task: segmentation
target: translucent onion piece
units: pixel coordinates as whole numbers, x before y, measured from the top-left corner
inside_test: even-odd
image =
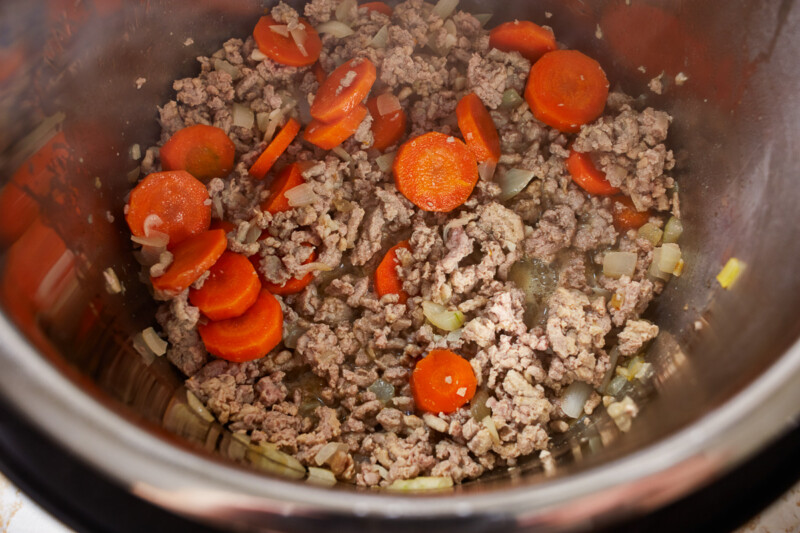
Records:
[[[130,147],[129,152],[129,154],[131,158],[135,161],[139,160],[141,157],[141,148],[139,144],[134,144]]]
[[[308,56],[308,53],[304,45],[306,38],[306,31],[302,28],[296,28],[289,31],[294,42],[303,56]]]
[[[658,267],[661,272],[672,274],[681,258],[681,251],[678,245],[674,243],[664,243],[661,248],[661,253],[658,264]]]
[[[316,467],[308,467],[308,475],[307,482],[314,484],[325,486],[334,486],[337,482],[335,475],[329,470]]]
[[[349,448],[346,444],[337,442],[329,442],[320,449],[314,457],[314,462],[319,466],[324,464],[335,454],[340,451],[344,452],[348,452]]]
[[[489,398],[489,392],[485,389],[479,389],[474,396],[470,403],[470,411],[472,416],[475,420],[480,421],[491,415],[491,409],[485,404]]]
[[[388,43],[388,25],[383,25],[376,33],[370,41],[369,46],[381,49],[386,47]]]
[[[267,57],[267,56],[256,47],[257,48],[254,48],[250,56],[250,57],[253,61],[260,62],[268,58]]]
[[[422,304],[424,315],[431,324],[445,331],[453,331],[458,329],[464,324],[464,316],[462,312],[457,310],[449,310],[444,306],[432,302],[424,301]]]
[[[392,384],[380,379],[378,379],[368,387],[369,391],[373,392],[378,400],[385,404],[393,398],[395,394],[395,388]]]
[[[255,117],[253,112],[250,108],[235,102],[232,109],[232,121],[234,126],[240,127],[246,129],[251,129],[255,122]]]
[[[637,259],[637,255],[632,252],[607,252],[604,257],[603,262],[603,274],[609,277],[616,278],[623,276],[632,276],[635,270]]]
[[[639,228],[638,232],[638,236],[647,240],[656,247],[661,240],[662,236],[664,232],[659,228],[653,224],[648,222]]]
[[[331,151],[341,159],[346,162],[351,162],[352,158],[348,152],[340,146],[336,146]]]
[[[240,78],[241,74],[238,68],[231,64],[227,61],[222,59],[214,59],[214,68],[216,71],[225,72],[229,74],[234,81]]]
[[[356,14],[357,4],[356,0],[344,0],[340,2],[335,11],[335,16],[337,20],[346,23],[351,23],[355,14]]]
[[[352,35],[354,32],[351,27],[344,23],[337,20],[331,20],[320,24],[316,27],[316,31],[321,34],[329,34],[339,38],[343,38]]]
[[[648,275],[654,278],[660,279],[664,281],[668,281],[671,277],[669,273],[662,272],[659,268],[659,265],[662,253],[662,247],[658,247],[653,250],[653,258],[651,263],[648,269]]]
[[[440,17],[442,19],[446,19],[452,15],[456,8],[460,0],[439,0],[436,4],[433,9],[433,13]]]
[[[461,91],[465,89],[467,85],[467,78],[463,76],[459,76],[455,78],[454,83],[454,89],[457,91]]]
[[[310,183],[304,183],[288,190],[284,193],[290,207],[300,207],[312,204],[318,197]]]
[[[478,170],[480,179],[486,181],[490,181],[493,179],[496,169],[496,163],[490,160],[482,162],[478,164]]]
[[[674,217],[670,217],[664,228],[663,241],[665,243],[673,243],[677,242],[681,235],[683,231],[683,227],[682,222],[678,219]]]
[[[105,280],[106,290],[109,294],[118,294],[124,291],[121,283],[118,278],[113,268],[109,267],[103,271],[103,275]]]
[[[385,116],[395,112],[401,109],[400,101],[397,97],[390,93],[386,93],[379,95],[376,99],[376,104],[379,115]]]
[[[618,375],[611,379],[605,389],[605,394],[612,396],[616,396],[622,389],[627,382],[626,377]]]
[[[144,341],[153,353],[157,356],[161,356],[165,354],[167,349],[168,343],[159,336],[151,326],[142,331],[142,337]]]
[[[154,361],[156,356],[144,341],[141,331],[133,336],[132,343],[133,347],[135,350],[143,359],[148,366]]]
[[[522,169],[511,168],[497,180],[501,188],[501,193],[499,198],[502,202],[512,198],[522,191],[530,182],[534,176],[534,171]]]
[[[503,92],[502,98],[501,107],[508,109],[512,109],[517,107],[525,101],[515,89],[509,89]]]
[[[396,152],[390,152],[377,157],[375,161],[379,168],[383,172],[389,172],[392,168],[393,163],[396,156]]]
[[[484,426],[489,431],[492,441],[497,445],[502,444],[495,424],[491,416],[487,415],[481,421]]]
[[[566,415],[572,418],[580,418],[584,413],[584,407],[593,389],[589,384],[582,382],[572,382],[565,390],[561,399],[561,409]]]
[[[270,30],[284,37],[289,37],[289,30],[287,25],[271,25]]]
[[[305,468],[295,459],[287,454],[281,452],[275,448],[262,444],[260,445],[250,445],[247,451],[246,457],[253,465],[266,471],[276,474],[295,479],[303,479],[306,475]]]
[[[423,476],[406,480],[396,480],[386,489],[393,491],[414,491],[431,490],[449,488],[453,486],[453,480],[449,477],[426,477]]]
[[[166,247],[169,241],[169,236],[164,233],[152,230],[150,237],[145,237],[131,236],[131,240],[135,243],[156,248]]]
[[[215,422],[215,417],[192,392],[187,390],[186,393],[187,398],[187,402],[189,406],[193,410],[204,420],[208,422]]]
[[[734,257],[730,258],[721,271],[716,277],[717,280],[723,288],[727,289],[733,285],[746,267],[745,263]]]
[[[265,132],[269,121],[269,113],[264,112],[260,112],[256,114],[256,124],[258,128],[262,133]]]
[[[263,140],[266,142],[270,141],[278,127],[283,120],[285,116],[285,114],[282,109],[275,109],[270,112],[268,122],[265,131]]]
[[[483,14],[477,14],[473,15],[481,24],[481,26],[485,26],[492,17],[494,15],[490,13],[485,13]]]

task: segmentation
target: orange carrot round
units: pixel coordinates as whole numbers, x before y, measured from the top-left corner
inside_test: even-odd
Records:
[[[423,358],[418,360],[410,380],[413,395],[417,408],[430,413],[451,413],[471,400],[475,393],[477,385],[477,381],[472,367],[468,361],[449,350],[435,349],[430,352]]]
[[[318,61],[312,67],[312,71],[317,81],[320,85],[324,82],[327,77],[327,74],[324,69]]]
[[[261,284],[257,272],[246,256],[226,250],[210,269],[210,274],[200,289],[189,289],[189,299],[191,304],[199,308],[202,313],[211,320],[222,320],[240,316],[252,306],[258,296],[261,289]]]
[[[225,251],[227,246],[227,239],[224,231],[220,229],[203,232],[188,238],[173,249],[173,261],[162,276],[150,278],[155,290],[167,296],[174,296],[184,291],[205,272],[212,267]]]
[[[400,263],[395,252],[400,248],[410,250],[410,243],[405,239],[388,250],[375,271],[374,280],[375,291],[380,298],[388,294],[398,294],[398,303],[406,303],[408,296],[406,292],[402,289],[402,283],[398,275],[396,268]]]
[[[377,150],[382,151],[398,142],[405,133],[407,125],[407,114],[402,108],[384,115],[381,115],[378,108],[377,97],[372,97],[367,102],[367,107],[372,117],[373,121],[371,127],[374,139],[372,147]]]
[[[380,1],[376,1],[372,2],[369,2],[359,5],[359,9],[365,9],[369,11],[374,11],[382,13],[390,17],[392,16],[393,11],[391,7],[385,3]]]
[[[198,331],[207,351],[213,355],[234,362],[245,362],[260,358],[265,356],[282,341],[283,315],[281,306],[275,297],[266,290],[262,289],[253,305],[242,315],[238,317],[219,321],[212,321],[198,326]]]
[[[499,135],[490,114],[478,96],[474,93],[470,93],[461,98],[456,108],[458,125],[467,145],[474,154],[479,162],[490,161],[497,163],[501,154]]]
[[[630,198],[624,195],[619,195],[612,198],[613,203],[612,208],[612,214],[614,221],[614,225],[618,231],[626,231],[632,229],[637,229],[649,221],[650,217],[649,211],[638,211]]]
[[[373,63],[367,58],[354,58],[342,64],[333,71],[321,85],[310,108],[310,115],[321,122],[332,123],[352,113],[368,94],[376,79],[376,69]]]
[[[256,179],[263,179],[278,159],[288,147],[300,131],[300,124],[295,118],[290,118],[287,122],[261,154],[249,170],[249,174]]]
[[[609,84],[605,74],[598,62],[580,52],[572,50],[555,50],[545,54],[532,66],[525,92],[525,98],[534,116],[542,122],[563,132],[573,133],[580,130],[581,125],[592,122],[602,114],[608,94]]]
[[[301,278],[292,278],[280,285],[270,282],[264,282],[264,288],[268,290],[273,294],[284,295],[295,294],[300,292],[312,282],[314,278],[313,272],[309,272]],[[308,264],[316,260],[317,256],[316,251],[312,251],[311,255],[308,258],[303,264]]]
[[[207,181],[213,178],[222,178],[226,176],[233,170],[235,153],[235,145],[224,131],[217,127],[200,124],[196,124],[177,131],[160,149],[159,153],[163,169],[167,171],[172,170],[185,170],[201,181]]]
[[[401,193],[419,208],[426,211],[449,212],[463,204],[470,195],[478,180],[477,162],[475,156],[463,142],[453,137],[437,132],[430,132],[410,140],[403,144],[398,151],[393,166],[396,186]]]
[[[133,235],[145,238],[145,223],[151,215],[156,215],[162,222],[151,228],[169,236],[169,247],[171,248],[193,235],[206,231],[210,227],[211,213],[211,204],[206,187],[188,172],[180,170],[154,173],[144,178],[131,192],[126,215],[126,220]]]
[[[322,48],[322,44],[319,36],[315,29],[302,17],[298,21],[302,26],[301,35],[303,39],[299,45],[291,34],[285,35],[288,30],[285,25],[279,24],[269,14],[260,18],[254,29],[253,36],[260,51],[273,61],[284,65],[297,67],[310,66],[318,60]]]
[[[491,30],[489,46],[507,52],[516,51],[531,62],[535,62],[546,53],[557,49],[556,41],[552,30],[544,28],[530,21],[514,21],[501,24]]]
[[[284,193],[293,188],[304,183],[300,167],[297,163],[292,163],[281,170],[270,185],[270,193],[266,200],[261,204],[261,209],[272,214],[287,211],[291,209],[287,199]]]
[[[574,182],[590,194],[597,195],[610,195],[618,193],[619,189],[611,185],[606,178],[605,173],[597,169],[594,165],[589,154],[578,152],[571,150],[570,154],[566,161],[566,166]]]
[[[307,141],[323,149],[329,150],[334,148],[339,145],[355,133],[361,123],[367,115],[367,109],[363,104],[358,104],[349,114],[342,118],[333,122],[327,123],[315,119],[310,122],[304,133],[303,138]]]

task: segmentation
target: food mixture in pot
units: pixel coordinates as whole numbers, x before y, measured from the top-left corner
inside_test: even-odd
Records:
[[[550,441],[583,416],[603,407],[625,431],[638,407],[617,393],[625,382],[649,375],[641,351],[660,330],[639,315],[684,264],[676,241],[681,232],[673,154],[665,145],[671,117],[613,89],[599,63],[579,51],[564,49],[548,27],[517,20],[484,29],[485,17],[457,10],[457,0],[408,0],[392,7],[380,2],[312,0],[301,14],[281,2],[258,21],[251,37],[230,39],[213,56],[201,58],[198,76],[174,81],[175,97],[160,108],[161,139],[142,159],[143,178],[131,193],[125,214],[155,298],[163,302],[155,318],[167,342],[166,357],[185,374],[191,401],[200,400],[221,424],[289,469],[322,480],[396,488],[442,486],[466,481],[532,456],[548,462]],[[138,344],[159,353],[164,342],[149,328]]]

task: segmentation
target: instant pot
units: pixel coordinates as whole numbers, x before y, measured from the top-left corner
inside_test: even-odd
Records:
[[[5,0],[0,7],[0,279],[0,457],[4,472],[75,528],[112,531],[234,529],[259,531],[406,530],[410,527],[464,531],[519,530],[560,531],[617,528],[657,530],[729,527],[763,505],[800,476],[800,275],[800,184],[800,67],[800,8],[792,1],[713,0],[509,1],[462,0],[458,8],[493,15],[490,25],[518,18],[552,26],[561,42],[598,58],[614,85],[673,115],[670,138],[678,163],[685,268],[647,313],[662,329],[647,356],[656,372],[649,386],[630,389],[641,410],[630,432],[621,434],[604,413],[584,420],[554,442],[555,472],[550,475],[535,460],[446,491],[410,495],[342,486],[326,488],[283,477],[278,463],[249,461],[245,446],[188,399],[179,373],[163,358],[144,358],[134,349],[134,335],[153,323],[154,304],[139,279],[123,214],[126,194],[139,176],[136,154],[158,141],[157,107],[172,96],[171,80],[196,74],[196,56],[212,54],[228,37],[247,37],[266,4],[217,0]],[[731,257],[746,265],[734,285],[724,290],[714,278]],[[648,80],[661,74],[665,90],[659,95],[647,90]]]

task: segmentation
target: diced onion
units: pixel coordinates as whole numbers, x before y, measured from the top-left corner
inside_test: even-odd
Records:
[[[341,159],[346,162],[351,162],[352,158],[348,152],[341,146],[336,146],[331,151]]]
[[[603,274],[609,277],[616,278],[623,276],[633,276],[635,270],[637,259],[637,255],[632,252],[607,252],[603,259]]]
[[[329,442],[320,449],[314,457],[314,461],[318,466],[322,466],[324,464],[339,451],[348,452],[349,448],[346,444],[337,442]]]
[[[384,116],[391,114],[401,109],[400,101],[397,97],[390,93],[383,93],[376,98],[376,104],[379,115]]]
[[[343,38],[352,35],[354,32],[351,27],[344,23],[337,20],[331,20],[320,24],[316,27],[316,31],[321,34],[330,34],[337,38]]]
[[[456,8],[460,0],[439,0],[436,4],[433,9],[433,13],[440,17],[442,19],[446,19],[452,15]]]
[[[449,488],[453,486],[453,480],[449,477],[431,477],[421,476],[416,478],[405,480],[396,480],[386,489],[393,491],[410,491],[431,490]]]
[[[166,247],[169,241],[169,237],[167,234],[152,230],[150,237],[145,237],[131,236],[131,240],[136,243],[146,246],[157,248]]]
[[[485,428],[489,431],[492,440],[497,446],[501,443],[499,435],[495,424],[491,416],[487,415],[481,421]]]
[[[144,341],[153,353],[158,356],[161,356],[165,354],[167,349],[168,343],[159,336],[151,326],[142,331],[142,337]]]
[[[121,283],[118,278],[113,268],[109,267],[103,271],[103,275],[105,280],[106,287],[106,291],[110,294],[118,294],[124,291]]]
[[[446,331],[453,331],[458,329],[464,324],[464,316],[462,312],[457,310],[452,311],[441,305],[432,302],[424,301],[422,304],[424,315],[430,323],[437,327]]]
[[[227,61],[222,59],[214,59],[214,68],[216,71],[225,72],[229,74],[233,80],[237,80],[242,76],[238,68],[231,64]]]
[[[369,46],[381,49],[386,47],[388,43],[388,25],[383,25],[376,33],[370,41]]]
[[[659,260],[658,267],[661,272],[672,274],[681,258],[681,251],[678,245],[674,243],[664,243],[661,248],[661,254]]]
[[[517,107],[525,101],[515,89],[509,89],[503,92],[502,98],[501,107],[508,109],[512,109]]]
[[[670,217],[664,228],[663,239],[663,243],[673,243],[677,242],[683,231],[683,227],[682,222],[678,219],[674,217]]]
[[[265,132],[269,121],[269,113],[264,112],[260,112],[256,114],[256,124],[258,128],[262,133]]]
[[[308,467],[308,475],[307,482],[314,484],[325,486],[334,486],[337,482],[335,475],[330,470],[316,467]]]
[[[375,161],[377,165],[382,172],[389,172],[392,168],[393,163],[396,156],[396,152],[390,152],[377,157]]]
[[[716,278],[722,287],[726,289],[732,286],[736,281],[746,266],[745,263],[734,257],[730,258]]]
[[[282,109],[278,108],[270,112],[268,122],[265,131],[263,140],[268,143],[272,138],[275,132],[282,121],[285,115]]]
[[[454,83],[454,90],[457,91],[461,91],[465,89],[467,85],[467,78],[463,76],[459,76],[455,78]]]
[[[187,400],[188,405],[203,419],[208,422],[215,422],[215,417],[192,392],[187,390],[186,392]]]
[[[500,201],[506,201],[514,197],[527,187],[534,176],[535,171],[515,168],[511,168],[497,180],[501,188],[501,193],[499,197]]]
[[[304,183],[288,190],[284,194],[290,207],[300,207],[312,204],[318,197],[310,183]]]
[[[133,347],[135,350],[143,359],[148,366],[155,360],[155,355],[144,340],[141,332],[140,332],[133,336],[132,343]]]
[[[130,157],[135,161],[138,161],[141,157],[141,148],[139,144],[134,144],[130,147],[129,152]]]
[[[271,31],[276,33],[284,37],[289,37],[289,30],[287,25],[272,25],[269,27]]]
[[[627,380],[624,376],[616,375],[608,384],[605,388],[605,394],[612,396],[616,396],[622,389],[627,382]]]
[[[367,388],[369,391],[373,392],[378,400],[385,404],[393,398],[395,394],[395,387],[390,383],[379,378]]]
[[[653,258],[649,268],[648,269],[648,274],[653,277],[659,279],[666,281],[670,280],[670,273],[662,272],[659,268],[662,252],[662,247],[658,247],[653,250]]]
[[[584,407],[593,389],[589,384],[582,382],[572,382],[565,390],[561,399],[561,409],[566,415],[572,418],[580,418],[584,413]]]
[[[263,452],[266,457],[278,463],[295,470],[301,471],[305,473],[305,467],[296,459],[290,455],[282,452],[273,444],[262,442],[258,446]]]
[[[489,392],[485,389],[479,389],[474,396],[470,403],[470,411],[472,416],[475,420],[480,421],[491,415],[491,409],[485,404],[489,398]]]
[[[496,163],[490,160],[486,160],[478,164],[478,171],[480,179],[486,181],[491,181],[495,175],[496,169]]]
[[[638,232],[638,236],[647,240],[655,246],[661,241],[662,236],[664,232],[659,228],[653,224],[648,222],[639,228]]]
[[[280,451],[273,445],[265,443],[258,445],[250,445],[247,450],[246,457],[254,466],[276,474],[295,479],[303,479],[306,475],[305,467],[292,457]]]
[[[267,59],[267,57],[258,47],[254,48],[250,56],[250,57],[253,61],[260,62],[266,59]]]
[[[472,15],[481,23],[481,26],[485,26],[492,17],[494,15],[490,13],[485,13],[483,14],[476,14]]]
[[[335,16],[338,21],[346,23],[351,23],[353,20],[353,16],[357,8],[357,4],[356,0],[344,0],[340,2],[335,11]]]
[[[255,122],[255,117],[253,111],[249,108],[238,103],[234,103],[232,111],[232,121],[234,126],[240,127],[246,129],[251,129]]]
[[[297,47],[303,56],[308,56],[308,53],[304,45],[306,38],[306,32],[304,28],[296,28],[289,31]]]

